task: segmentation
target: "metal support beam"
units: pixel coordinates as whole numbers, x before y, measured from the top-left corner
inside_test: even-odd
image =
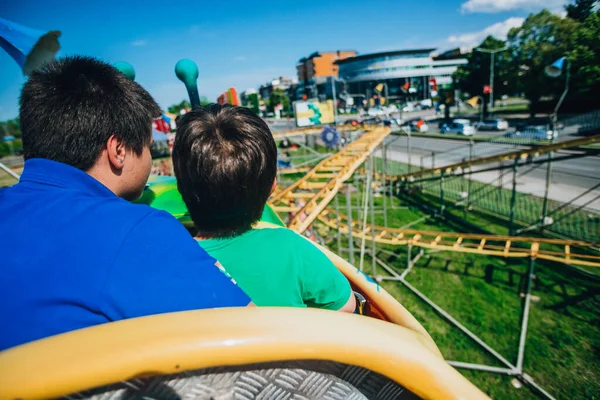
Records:
[[[2,163],[0,163],[0,168],[12,177],[16,179],[18,181],[20,178],[20,176]]]
[[[534,256],[530,257],[527,285],[525,296],[525,302],[522,321],[518,352],[517,363],[517,370],[521,373],[523,369],[524,351],[525,351],[526,339],[528,325],[530,304],[531,302],[531,296],[532,282],[534,274],[535,262]]]
[[[346,198],[347,214],[348,222],[347,220],[349,232],[351,232],[353,225],[352,204],[352,200],[350,190],[350,186],[348,183],[346,193]],[[354,266],[354,242],[353,235],[349,233],[348,237],[349,247],[349,262]]]
[[[510,375],[515,375],[515,371],[511,369],[495,367],[484,365],[469,363],[454,361],[447,361],[447,363],[456,368],[468,369],[496,373]]]
[[[369,203],[371,223],[371,227],[375,227],[374,201],[373,190],[373,181],[375,176],[374,171],[374,158],[372,154],[369,158],[369,175],[371,179],[371,183],[369,184],[367,189],[369,192]],[[370,235],[372,236],[371,245],[371,253],[372,255],[376,254],[376,246],[375,235]],[[375,257],[371,257],[372,259],[372,276],[376,275],[376,266]]]
[[[341,255],[341,246],[342,248],[341,241],[341,236],[340,219],[339,200],[339,196],[336,194],[334,202],[336,213],[338,226],[337,229],[337,250]]]
[[[394,276],[405,286],[414,293],[442,316],[445,318],[458,328],[483,348],[512,370],[516,370],[516,367],[481,339],[464,326],[447,312],[413,286],[402,277],[394,272]],[[382,260],[377,259],[379,265],[385,265],[385,269],[389,271],[393,271],[393,269],[385,264]]]

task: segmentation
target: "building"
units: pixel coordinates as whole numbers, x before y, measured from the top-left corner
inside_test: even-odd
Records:
[[[460,54],[448,52],[438,56],[433,54],[434,48],[404,50],[384,52],[361,55],[336,61],[339,68],[339,76],[345,83],[345,92],[357,101],[370,100],[376,97],[387,97],[387,102],[404,103],[412,101],[420,101],[437,97],[439,90],[452,89],[452,75],[460,65],[467,64],[467,60]],[[381,93],[376,92],[376,88],[381,89]]]
[[[329,98],[331,97],[331,89],[328,89],[328,83],[331,87],[331,78],[338,77],[338,65],[334,62],[350,57],[354,57],[357,51],[351,50],[338,50],[336,51],[316,52],[307,57],[300,59],[297,65],[298,84],[295,97],[300,98],[304,96],[308,98],[316,97],[320,94],[324,95]]]
[[[272,80],[263,85],[260,86],[258,90],[260,95],[262,99],[268,99],[271,93],[276,89],[280,89],[286,92],[296,83],[295,79],[287,77],[280,77]]]

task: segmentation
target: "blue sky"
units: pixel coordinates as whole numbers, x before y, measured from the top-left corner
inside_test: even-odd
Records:
[[[232,85],[241,91],[282,75],[295,77],[295,65],[300,58],[315,51],[353,49],[361,53],[432,46],[441,50],[458,47],[472,47],[489,33],[502,37],[511,26],[519,25],[524,17],[545,7],[558,12],[566,0],[399,0],[278,1],[201,0],[173,2],[113,0],[95,1],[59,0],[0,0],[0,17],[43,31],[62,30],[60,56],[79,54],[95,56],[110,62],[127,61],[136,69],[136,80],[151,92],[163,108],[187,97],[184,87],[176,78],[173,71],[175,63],[182,58],[191,58],[200,68],[199,93],[213,100]],[[19,91],[25,79],[16,63],[0,49],[0,120],[17,116]]]

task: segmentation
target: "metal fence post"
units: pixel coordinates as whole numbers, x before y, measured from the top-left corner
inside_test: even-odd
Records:
[[[408,139],[407,137],[407,146],[408,166],[408,175],[409,173],[410,175],[412,166],[411,165],[412,158],[411,157],[411,133],[409,129],[407,132]]]
[[[440,210],[439,212],[440,216],[443,215],[444,207],[444,171],[441,171],[440,182]]]
[[[548,209],[548,199],[550,184],[551,186],[552,166],[553,152],[549,152],[548,157],[546,176],[544,197],[543,202],[542,214],[541,218],[540,231],[543,232],[545,226],[545,222],[548,212],[547,207]],[[554,131],[553,133],[553,140],[554,138]],[[550,141],[553,142],[554,140]]]
[[[388,226],[387,223],[387,166],[387,145],[382,145],[382,164],[383,198],[383,206],[384,222],[384,226]],[[391,184],[390,186],[390,191],[392,191]],[[391,201],[391,196],[390,199]]]
[[[515,159],[513,166],[513,175],[512,190],[510,206],[509,227],[509,236],[512,236],[514,233],[514,220],[516,197],[517,174],[518,166],[518,158]]]
[[[470,165],[469,166],[469,172],[467,186],[467,195],[466,210],[470,209],[471,203],[471,197],[472,175],[471,177],[472,169]],[[472,139],[470,140],[469,141],[469,161],[471,161],[473,156],[473,147],[474,143]]]

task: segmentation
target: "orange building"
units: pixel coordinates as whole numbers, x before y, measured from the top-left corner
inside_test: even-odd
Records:
[[[314,78],[337,76],[338,74],[338,66],[333,63],[336,61],[356,56],[356,51],[350,50],[337,50],[339,51],[316,52],[307,57],[300,59],[297,66],[298,80],[299,82],[308,81]]]

